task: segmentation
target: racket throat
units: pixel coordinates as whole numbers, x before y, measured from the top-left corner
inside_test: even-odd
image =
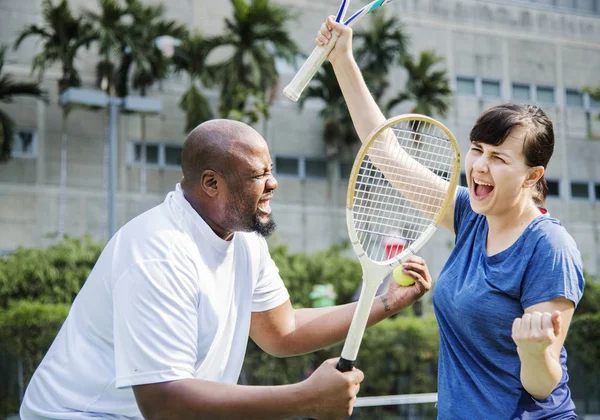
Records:
[[[338,364],[338,370],[343,371],[341,367],[352,369],[356,360],[359,349],[372,307],[374,299],[381,281],[363,280],[363,288],[357,304],[347,337],[342,350],[340,361]],[[371,277],[374,279],[380,278],[378,277]]]

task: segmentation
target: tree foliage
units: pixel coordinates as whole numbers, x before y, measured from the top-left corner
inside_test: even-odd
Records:
[[[421,51],[418,60],[408,55],[401,57],[401,64],[407,72],[408,76],[405,89],[389,100],[385,108],[389,111],[395,106],[405,101],[409,101],[413,103],[412,112],[432,116],[439,114],[444,117],[447,113],[449,108],[449,100],[452,92],[449,79],[445,68],[440,66],[445,60],[433,51]]]
[[[227,58],[213,65],[211,72],[216,76],[220,89],[220,101],[219,112],[222,117],[238,119],[250,123],[256,123],[261,116],[268,118],[269,109],[278,80],[278,74],[275,64],[275,58],[281,58],[292,62],[299,49],[287,31],[288,20],[292,17],[288,9],[273,4],[271,0],[231,0],[233,8],[233,17],[225,19],[226,31],[221,35],[208,39],[211,51],[226,47],[225,51],[231,51]]]
[[[51,65],[59,62],[63,71],[58,83],[59,94],[70,87],[77,87],[81,85],[81,79],[75,65],[75,59],[81,47],[89,48],[91,42],[95,35],[90,25],[84,22],[72,13],[67,0],[61,0],[56,6],[52,0],[42,0],[42,13],[43,27],[33,24],[25,27],[20,31],[14,45],[17,49],[25,39],[32,36],[37,37],[44,43],[41,50],[34,58],[32,64],[32,71],[37,73],[40,80]]]
[[[184,72],[188,74],[190,81],[190,86],[180,99],[179,106],[186,114],[186,124],[184,130],[186,134],[192,130],[199,124],[213,118],[213,112],[208,100],[198,85],[213,86],[215,76],[210,74],[209,69],[205,62],[209,51],[209,45],[206,39],[201,33],[198,32],[185,38],[180,46],[175,49],[173,60],[173,66],[176,73]]]
[[[96,261],[102,249],[102,245],[89,237],[78,239],[68,237],[45,249],[19,247],[16,251],[0,260],[0,307],[6,308],[11,301],[27,300],[51,304],[70,304],[80,289]]]
[[[281,278],[283,279],[290,294],[292,303],[297,307],[311,307],[310,293],[315,284],[332,284],[338,296],[336,304],[352,302],[352,297],[361,284],[362,272],[360,265],[355,259],[347,257],[343,253],[346,247],[338,245],[334,245],[327,249],[314,254],[298,253],[289,253],[286,246],[276,246],[271,249],[271,254],[279,269]]]
[[[66,317],[71,303],[85,281],[99,256],[103,246],[89,237],[77,239],[67,237],[61,241],[45,249],[29,248],[22,247],[5,257],[0,257],[0,360],[13,361],[18,359],[22,362],[25,385],[52,342]],[[18,406],[18,395],[6,387],[11,385],[5,381],[0,381],[0,417],[11,412]],[[8,362],[0,372],[0,376],[8,376]]]

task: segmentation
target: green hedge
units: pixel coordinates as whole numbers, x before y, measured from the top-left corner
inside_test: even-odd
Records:
[[[335,245],[323,251],[314,254],[298,253],[289,253],[287,246],[271,246],[271,254],[273,259],[278,266],[281,278],[283,279],[290,294],[291,300],[295,307],[311,307],[310,294],[315,284],[332,284],[337,294],[337,303],[349,303],[361,283],[362,275],[362,270],[360,265],[356,260],[345,255],[346,245]]]
[[[0,361],[0,418],[17,411],[19,402],[18,397],[16,362],[21,360],[23,368],[23,378],[26,385],[34,370],[51,344],[67,315],[71,303],[89,274],[104,245],[88,237],[77,239],[67,238],[45,249],[29,248],[19,248],[8,256],[0,257]]]
[[[368,329],[365,333],[356,364],[365,374],[365,380],[361,387],[361,395],[377,395],[431,392],[436,392],[437,356],[439,347],[438,330],[435,318],[431,315],[419,318],[399,316],[382,322]],[[244,378],[246,383],[266,385],[292,383],[306,378],[312,369],[317,367],[326,359],[340,356],[342,343],[312,354],[288,358],[275,358],[264,353],[250,340],[244,364]]]
[[[102,250],[103,244],[86,236],[80,239],[67,238],[45,249],[31,248],[19,248],[9,255],[0,259],[0,308],[6,308],[12,300],[28,300],[46,303],[63,303],[70,304],[80,289],[92,269]]]
[[[568,355],[584,368],[585,375],[591,378],[596,378],[600,377],[600,312],[594,313],[587,313],[573,318],[565,345],[567,349]]]
[[[23,300],[13,302],[4,310],[0,314],[0,350],[16,358],[20,358],[23,362],[24,368],[24,374],[26,381],[30,378],[36,366],[52,343],[56,335],[67,315],[70,307],[68,304],[48,304]]]

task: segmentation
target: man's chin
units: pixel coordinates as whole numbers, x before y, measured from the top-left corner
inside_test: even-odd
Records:
[[[255,218],[253,226],[253,231],[257,233],[266,238],[270,236],[274,232],[276,228],[276,224],[274,220],[269,216],[264,218]]]

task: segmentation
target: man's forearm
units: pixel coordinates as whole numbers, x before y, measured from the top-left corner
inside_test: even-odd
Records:
[[[232,420],[237,419],[283,419],[291,417],[304,417],[309,415],[302,387],[298,384],[278,386],[245,386],[191,379],[165,383],[155,398],[145,395],[146,404],[140,404],[140,408],[145,418],[150,420],[175,419],[187,420],[220,419]]]
[[[521,367],[520,376],[522,384],[526,391],[536,399],[545,399],[552,392],[559,382],[563,373],[560,364],[552,355],[549,347],[543,354],[537,355],[526,354],[519,352],[521,363]]]
[[[322,308],[302,308],[294,311],[295,321],[295,327],[292,333],[281,340],[282,346],[279,350],[278,356],[291,356],[310,352],[321,349],[341,341],[346,338],[357,304],[357,302],[348,304]],[[406,307],[409,303],[398,305],[388,301],[388,295],[384,294],[374,299],[367,326],[373,325]]]

